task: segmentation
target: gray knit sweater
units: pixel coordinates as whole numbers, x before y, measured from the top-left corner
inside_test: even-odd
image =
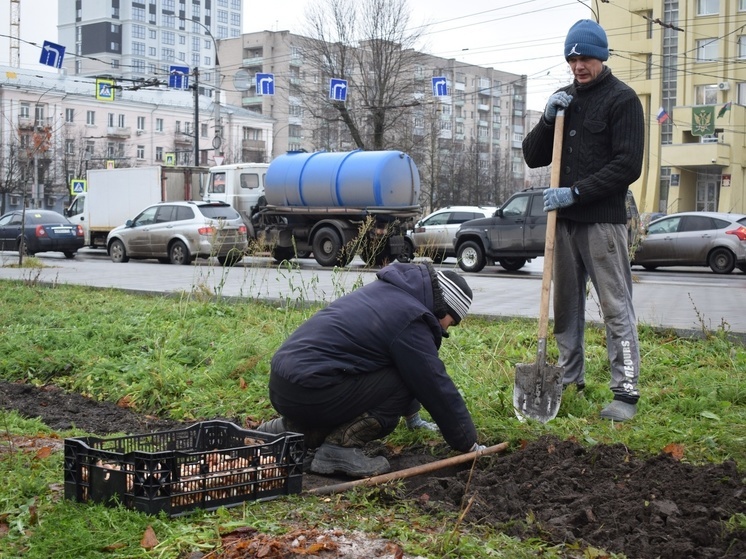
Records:
[[[574,83],[562,89],[574,97],[565,112],[562,156],[559,186],[575,187],[579,193],[575,204],[559,210],[558,218],[590,223],[627,223],[625,198],[628,188],[641,174],[644,145],[644,118],[641,104],[634,90],[613,76],[609,67],[605,67],[598,77],[589,84]],[[546,166],[552,162],[554,123],[547,123],[543,117],[523,141],[524,159],[530,168]]]

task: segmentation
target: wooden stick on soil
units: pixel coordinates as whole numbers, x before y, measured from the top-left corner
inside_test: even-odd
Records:
[[[318,495],[325,495],[339,493],[356,487],[365,486],[372,486],[392,481],[406,478],[431,472],[440,469],[474,460],[479,457],[493,454],[504,451],[508,446],[507,442],[488,447],[483,450],[469,452],[452,457],[413,467],[376,476],[328,486],[310,489],[306,493]]]

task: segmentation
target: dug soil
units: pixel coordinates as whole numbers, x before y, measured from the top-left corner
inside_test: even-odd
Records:
[[[600,550],[625,555],[631,559],[735,558],[746,559],[746,530],[728,522],[735,514],[746,515],[746,475],[732,462],[697,467],[680,460],[679,449],[671,448],[657,456],[640,456],[621,445],[585,447],[574,441],[546,437],[498,455],[479,458],[476,465],[451,466],[428,474],[406,478],[396,491],[381,496],[386,499],[413,499],[425,512],[451,510],[463,514],[463,530],[471,524],[491,525],[518,539],[537,538],[552,544],[561,544],[566,557],[604,557]],[[117,433],[142,433],[173,428],[179,424],[138,415],[123,407],[94,401],[50,387],[36,388],[27,385],[0,383],[0,408],[18,410],[22,416],[39,418],[56,432],[74,427],[101,436]],[[379,557],[412,558],[395,542],[382,540],[370,535],[299,526],[296,531],[282,538],[272,538],[249,529],[224,535],[223,553],[209,556],[230,559],[241,557],[346,559]],[[387,456],[394,471],[428,463],[449,456],[447,447],[397,450],[380,443],[366,450]],[[304,474],[304,491],[349,480]],[[189,557],[196,559],[203,555],[197,552]]]

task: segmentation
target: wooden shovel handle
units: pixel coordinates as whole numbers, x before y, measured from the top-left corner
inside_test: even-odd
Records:
[[[548,329],[549,306],[553,267],[557,210],[547,212],[547,223],[542,280],[538,340],[546,340]],[[559,109],[556,116],[554,131],[552,163],[550,181],[550,188],[556,188],[560,186],[560,179],[562,152],[564,120],[564,110]]]
[[[452,457],[413,467],[385,474],[323,487],[319,487],[308,490],[307,493],[319,495],[325,495],[337,493],[361,486],[372,486],[387,482],[406,478],[430,472],[450,466],[459,464],[474,460],[478,457],[497,453],[505,450],[508,446],[508,442],[504,442],[481,450],[469,452]]]

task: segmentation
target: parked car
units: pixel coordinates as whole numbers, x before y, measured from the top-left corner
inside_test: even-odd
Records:
[[[715,212],[681,212],[656,219],[650,222],[640,243],[634,254],[632,264],[639,265],[648,270],[668,266],[709,266],[716,274],[729,274],[736,267],[746,273],[746,215]]]
[[[51,210],[25,209],[25,224],[22,210],[15,210],[0,217],[0,250],[21,250],[21,241],[23,237],[25,254],[31,255],[42,252],[58,251],[63,253],[66,258],[73,258],[78,250],[84,246],[84,232],[81,226],[72,223],[64,216]],[[23,224],[25,233],[21,234]]]
[[[546,188],[532,188],[512,194],[506,202],[497,209],[493,217],[473,220],[462,224],[456,234],[454,241],[454,247],[460,268],[466,272],[479,272],[487,265],[499,264],[505,269],[511,271],[519,270],[530,260],[544,255],[546,233],[547,215],[543,208],[543,192]],[[635,241],[635,233],[639,226],[639,214],[632,192],[628,191],[626,201],[627,213],[628,241],[630,248]]]
[[[239,213],[226,202],[185,201],[181,202],[164,202],[149,206],[133,219],[114,229],[108,234],[106,244],[108,253],[113,262],[126,262],[130,259],[143,259],[156,258],[160,263],[189,264],[196,258],[216,256],[221,265],[232,265],[241,260],[248,245],[247,229]]]
[[[429,257],[438,264],[448,257],[455,257],[456,253],[453,244],[456,232],[461,224],[474,219],[492,216],[497,208],[488,206],[449,206],[438,210],[419,220],[410,234],[415,246],[416,254]]]

